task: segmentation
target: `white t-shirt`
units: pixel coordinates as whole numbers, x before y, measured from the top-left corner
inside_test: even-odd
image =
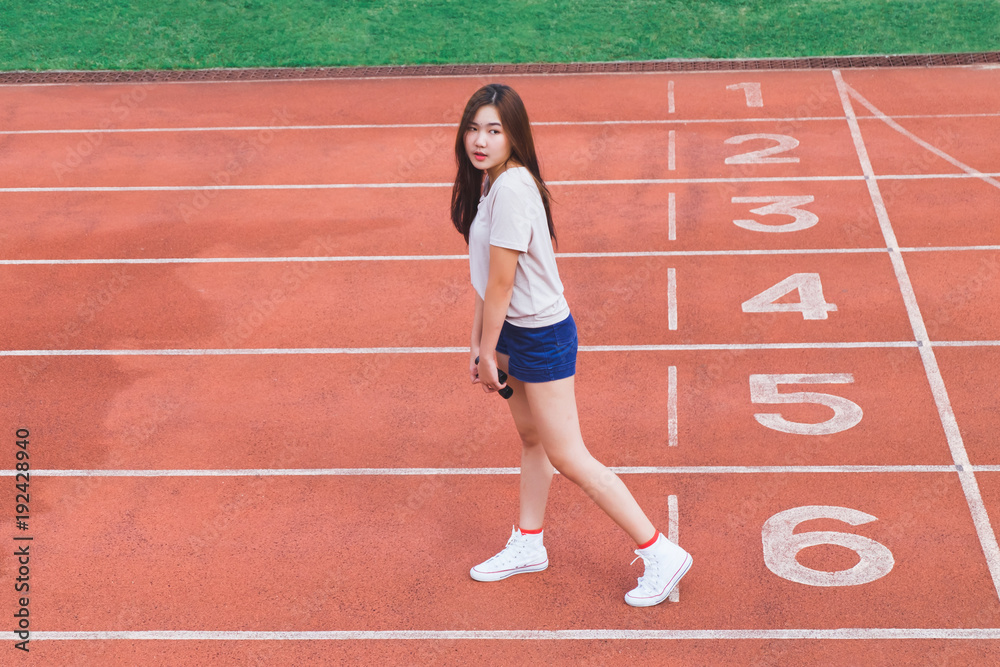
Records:
[[[513,167],[503,172],[491,186],[487,195],[480,198],[477,214],[470,228],[469,243],[470,269],[472,285],[480,297],[484,298],[489,274],[489,245],[512,249],[520,252],[516,270],[512,296],[506,319],[510,323],[520,327],[537,328],[561,322],[569,315],[569,307],[563,295],[563,286],[559,277],[543,203],[537,185],[526,167]]]

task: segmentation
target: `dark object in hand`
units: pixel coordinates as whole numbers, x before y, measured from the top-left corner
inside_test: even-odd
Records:
[[[509,399],[513,394],[513,389],[509,385],[497,391],[499,395],[505,399]],[[508,375],[502,370],[498,368],[498,378],[501,384],[506,384]],[[477,356],[474,362],[478,365],[479,361],[479,357]]]

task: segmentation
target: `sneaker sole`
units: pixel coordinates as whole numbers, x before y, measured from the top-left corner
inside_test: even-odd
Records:
[[[625,599],[626,603],[634,607],[645,607],[654,606],[663,602],[670,594],[690,568],[693,563],[693,558],[688,554],[685,562],[678,571],[673,580],[660,595],[654,597],[644,598],[634,598],[626,593]]]
[[[544,563],[527,566],[497,573],[479,572],[474,568],[470,571],[471,578],[477,581],[486,582],[498,581],[517,574],[539,572],[548,568],[548,559]]]

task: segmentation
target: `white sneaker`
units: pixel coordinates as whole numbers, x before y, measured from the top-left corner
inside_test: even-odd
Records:
[[[542,533],[523,535],[518,528],[514,526],[511,536],[503,550],[488,560],[470,569],[470,576],[476,581],[497,581],[516,574],[542,571],[548,567],[547,553],[542,541]]]
[[[638,549],[634,552],[639,556],[633,562],[641,557],[644,562],[644,574],[638,578],[638,586],[625,595],[625,602],[632,606],[642,607],[655,605],[664,601],[691,567],[693,559],[686,551],[669,540],[661,533],[653,544],[644,549]]]

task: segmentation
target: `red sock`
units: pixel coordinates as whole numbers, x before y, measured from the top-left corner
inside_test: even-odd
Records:
[[[538,534],[542,533],[543,529],[541,528],[534,530],[527,530],[519,527],[519,533],[526,535],[531,535]]]
[[[656,530],[653,537],[647,542],[638,546],[639,549],[644,549],[652,546],[659,536],[660,532]]]

